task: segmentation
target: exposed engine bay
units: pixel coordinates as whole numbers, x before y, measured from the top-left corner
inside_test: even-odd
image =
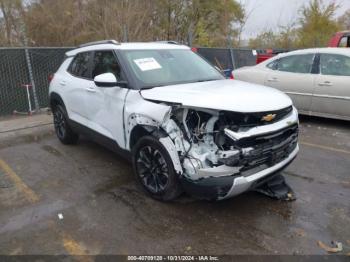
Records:
[[[228,169],[233,175],[238,174],[242,175],[246,174],[249,175],[249,171],[255,172],[273,165],[285,159],[294,150],[297,145],[298,131],[298,124],[293,124],[276,132],[262,134],[250,132],[258,127],[277,122],[291,114],[293,110],[292,106],[275,112],[243,113],[238,113],[227,111],[219,111],[208,109],[197,109],[185,108],[173,106],[170,114],[168,120],[164,122],[162,126],[172,140],[174,144],[184,171],[184,175],[190,179],[195,180],[207,177],[227,175]],[[270,114],[272,119],[265,120]]]

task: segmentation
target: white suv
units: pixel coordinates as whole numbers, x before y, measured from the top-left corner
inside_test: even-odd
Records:
[[[187,47],[172,42],[134,43],[118,43],[114,39],[86,44],[66,53],[66,58],[51,81],[49,92],[56,133],[61,142],[65,144],[76,143],[80,134],[88,135],[113,150],[120,152],[132,160],[135,173],[142,186],[152,197],[162,200],[171,200],[177,197],[183,190],[195,196],[207,199],[225,199],[255,188],[268,180],[284,168],[296,157],[298,150],[298,115],[289,97],[274,89],[234,80],[226,80],[216,69]]]

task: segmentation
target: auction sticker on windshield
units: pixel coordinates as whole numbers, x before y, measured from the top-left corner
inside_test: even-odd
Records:
[[[152,57],[148,58],[136,59],[134,61],[136,65],[141,69],[139,70],[145,71],[158,69],[162,68],[160,64]]]

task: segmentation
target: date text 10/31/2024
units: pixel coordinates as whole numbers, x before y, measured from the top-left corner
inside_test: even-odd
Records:
[[[188,255],[188,256],[168,255],[164,256],[160,255],[154,255],[156,256],[149,255],[151,256],[128,256],[127,259],[129,261],[219,261],[219,257],[215,256],[200,255],[194,256]]]

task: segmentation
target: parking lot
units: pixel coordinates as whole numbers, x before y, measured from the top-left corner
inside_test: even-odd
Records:
[[[350,123],[346,122],[310,117],[301,117],[300,152],[298,157],[283,173],[296,194],[296,202],[282,202],[254,192],[247,193],[223,202],[200,201],[184,195],[175,203],[164,203],[153,200],[143,193],[134,179],[131,165],[121,157],[85,139],[81,139],[77,146],[63,146],[55,136],[48,116],[41,116],[43,120],[38,127],[9,132],[3,131],[0,135],[0,253],[5,254],[274,254],[327,254],[317,244],[317,240],[331,246],[331,240],[343,243],[343,251],[337,254],[350,254]]]

